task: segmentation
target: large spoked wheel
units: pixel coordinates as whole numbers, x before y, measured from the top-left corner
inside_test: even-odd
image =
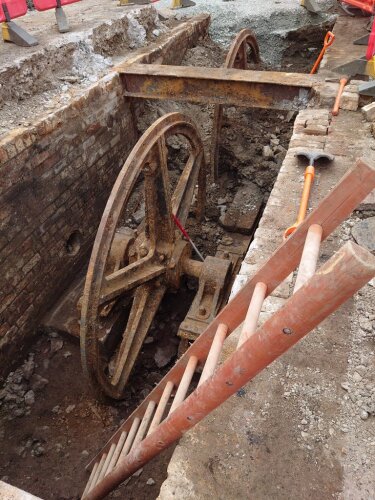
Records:
[[[197,186],[197,216],[202,215],[205,198],[205,168],[203,144],[193,123],[180,113],[172,113],[156,121],[142,136],[132,151],[118,176],[109,198],[96,236],[88,269],[82,303],[81,330],[81,354],[83,369],[97,396],[123,399],[125,391],[125,386],[156,312],[168,286],[177,286],[181,270],[181,256],[190,256],[190,249],[174,226],[172,214],[177,216],[182,223],[186,223]],[[168,153],[166,141],[173,135],[183,136],[188,145],[188,157],[180,175],[168,170]],[[142,200],[144,217],[135,224],[133,217]],[[174,190],[171,194],[171,174],[173,175]]]
[[[242,29],[237,35],[233,41],[229,50],[223,67],[247,70],[249,69],[249,61],[255,64],[260,63],[259,48],[255,36],[251,30],[247,29]],[[217,180],[219,175],[219,150],[220,134],[222,126],[223,116],[223,105],[215,105],[210,153],[211,175],[213,179]]]

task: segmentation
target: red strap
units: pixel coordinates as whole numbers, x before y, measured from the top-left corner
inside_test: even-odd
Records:
[[[190,241],[190,238],[187,232],[183,226],[182,225],[178,218],[173,214],[172,215],[173,219],[175,223],[180,230],[181,232],[188,241]]]

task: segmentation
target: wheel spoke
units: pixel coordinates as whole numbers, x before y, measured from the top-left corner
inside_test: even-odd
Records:
[[[126,383],[151,324],[166,290],[166,286],[159,286],[156,288],[150,284],[139,286],[135,293],[133,302],[128,322],[125,330],[116,361],[115,371],[111,381],[112,385],[117,387],[117,390],[122,391]]]
[[[205,171],[203,145],[196,128],[190,119],[179,113],[171,113],[157,120],[141,137],[129,155],[115,182],[102,217],[94,244],[87,274],[83,298],[80,335],[82,364],[84,372],[98,397],[108,396],[115,399],[123,399],[126,381],[161,300],[168,286],[174,286],[178,273],[183,272],[176,266],[176,272],[170,273],[170,258],[176,248],[175,229],[172,219],[172,206],[168,174],[166,138],[180,134],[188,141],[191,152],[191,159],[186,171],[190,171],[193,176],[188,187],[179,184],[176,208],[182,207],[183,213],[187,215],[193,198],[195,185],[199,183],[198,214],[205,200],[204,191],[199,186],[205,186]],[[145,216],[134,232],[123,231],[120,226],[134,211],[134,200],[138,203],[144,189]],[[130,317],[124,309],[125,301],[131,301]],[[166,272],[161,287],[156,278]]]
[[[122,293],[126,291],[129,291],[142,284],[160,275],[165,271],[165,267],[160,264],[154,263],[151,256],[147,257],[133,263],[108,275],[104,278],[100,294],[100,304],[103,304],[115,298]]]
[[[248,48],[251,48],[250,56],[250,60],[255,63],[260,63],[259,48],[254,34],[249,29],[245,29],[240,31],[233,41],[229,50],[223,68],[234,68],[246,70],[249,69],[248,60]],[[221,129],[223,109],[221,105],[217,105],[215,108],[210,153],[211,175],[213,180],[217,180],[218,176],[218,155]]]
[[[196,155],[190,155],[190,156],[180,177],[172,198],[172,208],[173,212],[183,224],[185,224],[190,210],[195,189],[198,182],[200,172],[204,175],[200,178],[205,180],[205,169],[203,163],[203,152],[201,152]],[[201,197],[204,196],[205,186],[201,186],[198,195],[198,206],[200,211],[202,203]]]
[[[146,220],[147,226],[146,233],[152,248],[156,247],[157,243],[164,242],[173,243],[174,237],[171,214],[171,199],[170,186],[167,163],[167,150],[164,136],[161,136],[157,142],[153,151],[154,158],[145,170],[145,191],[146,213]]]
[[[238,69],[242,69],[244,70],[248,69],[247,58],[247,49],[248,45],[246,40],[244,40],[241,44],[238,50],[234,64],[234,67]]]

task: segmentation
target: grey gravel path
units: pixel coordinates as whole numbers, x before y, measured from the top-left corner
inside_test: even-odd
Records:
[[[298,0],[232,0],[228,1],[220,0],[196,0],[196,6],[174,11],[178,16],[193,15],[202,12],[210,12],[212,19],[210,33],[213,40],[227,47],[234,35],[243,28],[250,28],[256,33],[263,59],[272,64],[277,64],[280,60],[282,53],[287,45],[285,38],[288,32],[299,28],[307,24],[318,24],[331,17],[331,14],[314,15],[308,12],[305,8],[301,7]],[[170,8],[173,0],[161,0],[154,4],[158,9]],[[317,0],[319,4],[325,10],[334,4],[334,0]]]

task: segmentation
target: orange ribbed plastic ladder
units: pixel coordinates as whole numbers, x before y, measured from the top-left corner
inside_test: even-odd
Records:
[[[346,174],[338,184],[296,230],[274,253],[228,304],[169,372],[118,430],[87,467],[91,473],[82,498],[91,500],[103,498],[111,491],[221,404],[263,369],[307,334],[366,283],[375,276],[375,258],[369,251],[349,242],[315,273],[320,244],[357,206],[375,187],[375,168],[359,160],[353,169]],[[262,326],[257,328],[258,318],[264,299],[300,265],[293,294],[281,309],[273,314]],[[243,322],[243,326],[237,349],[221,366],[217,366],[225,338],[237,328]],[[187,398],[194,373],[198,367],[202,368],[199,384]]]

